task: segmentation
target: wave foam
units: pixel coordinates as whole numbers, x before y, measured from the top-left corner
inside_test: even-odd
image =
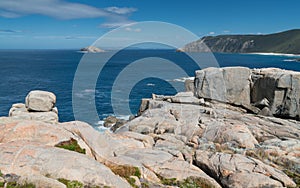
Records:
[[[260,55],[274,56],[278,56],[293,57],[300,57],[300,54],[291,54],[277,53],[247,53],[249,54]]]
[[[171,80],[167,80],[169,81],[178,82],[185,82],[187,80],[194,80],[195,77],[184,77],[175,79]]]
[[[286,62],[296,62],[298,60],[294,59],[286,59],[282,61]]]

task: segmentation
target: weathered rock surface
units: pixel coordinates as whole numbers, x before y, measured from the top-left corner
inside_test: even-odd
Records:
[[[300,93],[300,73],[298,72],[290,71],[274,68],[255,69],[251,70],[243,67],[228,67],[226,68],[208,68],[203,70],[197,71],[194,83],[195,88],[190,90],[195,91],[195,95],[199,98],[213,99],[219,101],[237,105],[247,106],[252,105],[257,106],[262,109],[265,107],[269,107],[270,113],[266,108],[262,114],[271,115],[282,117],[300,119],[300,107],[299,103]]]
[[[281,171],[281,169],[289,169],[296,173],[299,173],[299,154],[300,122],[293,120],[288,120],[272,117],[266,117],[258,115],[248,114],[245,109],[227,104],[214,101],[195,104],[195,100],[191,100],[190,105],[185,98],[190,97],[190,93],[182,94],[176,96],[178,100],[174,104],[172,97],[155,97],[155,99],[144,100],[144,104],[140,110],[141,115],[130,121],[116,131],[119,134],[128,131],[132,131],[151,136],[155,140],[154,148],[163,151],[167,152],[177,158],[184,159],[189,162],[195,162],[194,154],[195,150],[213,153],[220,152],[224,154],[232,154],[236,153],[248,160],[248,156],[251,156],[262,161],[260,165],[264,163],[264,167],[270,171],[278,171],[281,179],[271,178],[267,175],[251,171],[249,166],[249,171],[233,175],[229,182],[222,183],[222,186],[229,187],[261,187],[271,185],[279,187],[286,186],[294,187],[295,185],[292,180]],[[249,178],[243,178],[247,176],[253,179],[257,178],[257,181],[248,183]],[[213,176],[219,182],[221,182],[221,177]],[[211,175],[206,169],[199,166],[207,174]],[[275,167],[280,170],[275,170]]]
[[[195,84],[195,89],[196,95],[200,98],[207,98],[239,105],[246,104],[250,104],[250,73],[251,75],[250,69],[242,67],[233,67],[231,68],[225,68],[221,69],[217,68],[208,68],[200,71],[196,71]]]
[[[53,183],[56,179],[63,178],[69,180],[75,180],[82,182],[86,185],[91,185],[121,187],[130,187],[128,183],[124,180],[112,173],[110,169],[85,155],[63,149],[44,146],[34,143],[27,142],[21,141],[23,142],[12,142],[0,145],[0,168],[3,173],[9,173],[13,172],[21,176],[27,176],[27,182],[31,184],[31,177],[40,176],[44,176],[43,180],[50,179]],[[34,177],[32,181],[37,182]]]
[[[153,95],[153,99],[144,99],[140,108],[139,115],[124,124],[113,133],[108,131],[102,133],[97,131],[87,123],[77,121],[61,123],[53,121],[49,122],[44,119],[34,120],[23,114],[36,114],[49,112],[32,112],[23,104],[15,104],[10,111],[10,117],[0,117],[0,170],[5,174],[16,174],[18,183],[26,182],[33,183],[38,187],[66,187],[58,179],[76,180],[86,186],[94,186],[129,187],[134,184],[138,186],[161,187],[175,186],[184,187],[295,187],[300,185],[298,180],[300,169],[300,124],[298,120],[282,119],[276,117],[262,116],[260,112],[273,114],[272,110],[276,100],[271,100],[267,91],[263,94],[257,94],[257,101],[253,102],[252,94],[254,81],[267,76],[253,78],[255,70],[239,68],[209,69],[197,78],[203,78],[202,90],[195,89],[195,93],[200,95],[195,97],[193,92],[183,92],[173,96],[165,96]],[[225,97],[219,90],[220,84],[212,78],[225,79]],[[108,126],[116,125],[118,120],[110,116],[107,122]],[[72,151],[57,147],[72,143],[77,145],[70,146]],[[267,74],[268,70],[260,70],[258,75]],[[241,76],[241,84],[232,83]],[[287,82],[280,81],[280,87],[286,87]],[[260,81],[257,88],[263,87],[264,82]],[[247,113],[257,109],[259,114]],[[243,84],[250,85],[241,89]],[[85,155],[77,151],[78,147]],[[53,107],[50,112],[56,112]],[[260,110],[266,108],[270,111]],[[268,85],[273,82],[267,81]],[[279,90],[276,85],[275,91]]]
[[[273,168],[273,167],[266,165],[260,161],[255,159],[243,156],[239,154],[210,153],[198,150],[196,153],[196,157],[195,161],[197,166],[201,167],[202,169],[206,169],[206,172],[210,174],[214,177],[219,180],[224,187],[239,187],[243,188],[248,187],[296,187],[295,183],[286,175],[282,172]]]

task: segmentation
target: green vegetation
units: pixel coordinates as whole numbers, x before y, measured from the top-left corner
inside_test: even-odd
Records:
[[[263,52],[268,53],[272,52],[277,53],[300,54],[300,29],[294,29],[296,30],[291,30],[283,32],[273,34],[263,35],[230,35],[210,36],[204,37],[198,41],[194,42],[193,41],[193,45],[188,44],[184,49],[186,51],[199,51],[198,46],[200,46],[200,41],[204,41],[207,46],[214,52],[237,53],[246,53]]]
[[[120,176],[125,178],[129,178],[131,176],[138,176],[136,177],[141,178],[141,173],[138,167],[134,167],[125,165],[117,165],[115,166],[111,166],[110,169],[116,174]]]
[[[54,146],[57,147],[65,149],[72,151],[74,151],[82,154],[86,154],[86,150],[81,148],[78,144],[77,140],[76,140],[72,138],[70,138],[70,140],[62,142]]]
[[[284,173],[290,177],[292,179],[294,179],[292,180],[296,183],[296,187],[299,188],[300,188],[300,174],[299,173],[288,170],[284,170]]]
[[[0,177],[4,176],[3,175],[0,169]]]
[[[178,185],[178,182],[176,178],[165,178],[160,175],[157,174],[157,176],[161,181],[161,182],[163,185],[176,186]]]
[[[68,180],[61,178],[59,179],[58,180],[58,181],[66,185],[67,187],[68,188],[82,188],[84,187],[83,183],[80,182],[75,180],[71,181],[72,180]]]
[[[182,188],[209,188],[211,187],[211,183],[206,179],[204,179],[197,177],[188,177],[188,178],[184,180],[181,182],[180,183],[179,187]]]
[[[110,168],[114,174],[116,174],[126,179],[131,186],[136,187],[135,183],[135,179],[134,179],[129,176],[135,176],[139,178],[141,178],[141,173],[138,167],[134,167],[126,165],[113,165],[115,166],[110,166]]]
[[[128,177],[130,178],[127,178],[128,183],[129,183],[132,187],[137,188],[139,187],[135,185],[136,181],[134,178]]]
[[[208,180],[199,178],[200,177],[189,177],[181,181],[179,181],[175,178],[165,178],[159,175],[158,176],[158,177],[163,185],[176,186],[182,188],[210,188],[211,186]]]
[[[230,154],[235,154],[235,152],[230,149],[227,145],[223,144],[215,144],[216,151],[219,152]]]
[[[149,188],[151,186],[146,182],[141,182],[141,187],[144,188]]]
[[[264,150],[265,149],[259,148],[258,149],[252,150],[247,150],[246,152],[246,156],[252,157],[258,159],[262,161],[268,160],[269,158],[268,152],[267,154]]]
[[[15,182],[11,182],[7,183],[7,188],[35,188],[35,185],[34,185],[30,183],[26,183],[21,185]],[[4,183],[0,183],[0,186],[1,188],[4,187]]]

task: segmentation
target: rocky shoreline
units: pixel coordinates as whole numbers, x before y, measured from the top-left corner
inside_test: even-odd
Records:
[[[195,81],[186,80],[187,92],[178,93],[174,96],[163,96],[153,95],[152,99],[143,99],[138,116],[126,122],[109,117],[105,125],[113,130],[100,133],[87,124],[79,121],[61,123],[56,119],[58,111],[55,107],[55,95],[49,92],[37,91],[32,91],[26,98],[25,104],[13,105],[8,117],[0,117],[0,187],[15,184],[34,187],[176,187],[292,187],[300,187],[300,124],[299,120],[300,108],[300,73],[296,72],[277,69],[250,69],[242,67],[231,67],[227,68],[212,68],[196,71]]]

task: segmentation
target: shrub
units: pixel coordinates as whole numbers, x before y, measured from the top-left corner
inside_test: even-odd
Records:
[[[73,181],[61,178],[59,179],[58,180],[58,181],[66,185],[67,187],[68,188],[82,188],[84,187],[83,183],[79,182],[80,181],[73,180]]]
[[[86,150],[81,148],[78,144],[77,140],[76,140],[72,138],[70,138],[70,140],[62,142],[54,146],[57,147],[65,149],[72,151],[74,151],[82,154],[86,154]]]

